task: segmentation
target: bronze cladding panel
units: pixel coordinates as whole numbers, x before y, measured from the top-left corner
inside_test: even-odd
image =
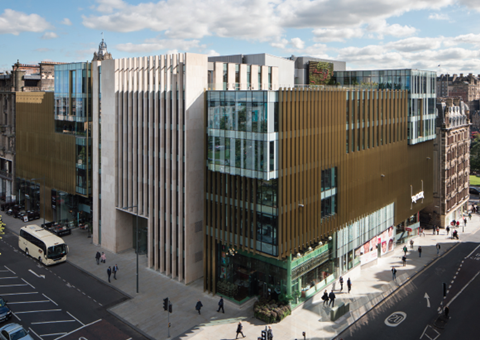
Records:
[[[17,93],[16,98],[17,113],[16,132],[16,141],[17,177],[26,179],[39,178],[45,175],[45,200],[47,204],[45,208],[46,220],[52,220],[51,200],[51,189],[54,188],[75,195],[76,191],[75,182],[75,136],[55,133],[54,108],[54,94],[50,92],[33,92],[29,93]],[[43,191],[41,191],[41,204],[43,204]],[[39,211],[43,211],[42,205]]]
[[[384,91],[381,99],[369,100],[365,99],[366,105],[357,105],[346,98],[346,90],[326,90],[294,89],[280,91],[279,127],[280,131],[279,182],[280,201],[279,220],[279,231],[280,257],[287,257],[342,228],[357,219],[365,216],[391,203],[395,203],[395,224],[399,223],[431,203],[433,186],[432,177],[432,162],[429,163],[427,157],[433,157],[433,141],[426,142],[409,146],[406,139],[407,103],[407,91],[395,91],[395,98]],[[362,136],[369,129],[370,149],[365,139],[365,149],[357,151],[346,153],[346,105],[350,105],[350,116],[356,126],[356,118],[366,114],[365,109],[370,107],[370,128],[360,128]],[[321,171],[332,167],[337,167],[337,212],[332,217],[321,219]],[[384,108],[384,122],[380,127],[378,133],[374,133],[373,114],[380,105]],[[413,186],[413,194],[422,191],[422,180],[425,199],[414,204],[411,210],[411,197],[410,186]],[[394,118],[401,119],[403,132],[397,136]],[[375,139],[379,133],[384,135],[384,145],[376,146]],[[370,97],[376,94],[377,90],[371,90]]]

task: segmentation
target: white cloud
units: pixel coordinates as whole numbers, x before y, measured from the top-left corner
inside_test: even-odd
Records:
[[[210,50],[203,52],[209,56],[220,56],[220,53],[219,53],[214,50]]]
[[[430,14],[428,18],[434,20],[450,20],[448,14],[442,13],[436,13],[434,14]]]
[[[3,13],[0,16],[0,34],[10,34],[17,35],[23,32],[42,32],[48,29],[51,29],[52,27],[44,18],[36,14],[27,14],[9,9],[5,9]]]
[[[403,26],[398,24],[394,24],[390,25],[384,20],[374,20],[368,24],[367,28],[366,28],[369,32],[373,32],[377,34],[378,38],[381,39],[386,35],[397,37],[402,37],[409,36],[413,35],[416,31],[415,27],[407,26]]]
[[[71,19],[65,18],[61,21],[61,24],[69,26],[73,25],[71,24],[73,23],[69,20]]]
[[[301,40],[301,39],[297,37],[298,38],[293,38],[290,40],[290,44],[295,48],[299,49],[303,49],[305,45],[305,42]]]
[[[147,39],[144,43],[138,44],[129,43],[121,44],[116,45],[115,48],[121,51],[126,52],[132,53],[145,52],[145,53],[162,50],[172,51],[173,50],[178,50],[187,51],[191,49],[204,49],[206,45],[200,45],[199,40],[191,40],[169,39]]]
[[[442,45],[443,37],[437,38],[426,38],[412,37],[405,39],[392,42],[385,45],[385,47],[394,49],[398,51],[405,52],[412,52],[425,50],[430,49],[439,49]]]
[[[42,35],[41,39],[48,40],[58,38],[58,35],[54,32],[46,31],[48,32],[46,32]]]
[[[313,30],[314,40],[318,42],[332,42],[334,41],[343,42],[348,39],[355,38],[359,38],[363,36],[363,29],[359,28],[322,28]]]

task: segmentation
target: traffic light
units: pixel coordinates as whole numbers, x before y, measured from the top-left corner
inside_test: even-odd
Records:
[[[263,340],[267,340],[267,334],[265,330],[262,330],[261,333],[261,339]]]
[[[163,307],[166,312],[168,309],[168,303],[169,299],[168,298],[164,298],[166,299],[163,299]]]
[[[172,313],[172,304],[169,304],[169,313]]]

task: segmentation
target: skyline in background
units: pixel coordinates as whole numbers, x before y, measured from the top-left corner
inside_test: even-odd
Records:
[[[90,61],[102,38],[102,31],[109,51],[115,59],[122,58],[185,52],[219,55],[266,53],[278,56],[307,56],[346,61],[348,70],[365,69],[410,68],[435,71],[440,73],[469,73],[480,74],[480,40],[478,16],[480,12],[480,3],[473,0],[407,0],[398,3],[387,0],[366,0],[362,1],[338,0],[171,0],[146,2],[138,0],[88,0],[80,2],[54,0],[46,1],[21,0],[14,3],[2,2],[0,9],[0,71],[10,70],[17,59],[23,64],[35,64],[41,61],[73,62],[78,61]]]

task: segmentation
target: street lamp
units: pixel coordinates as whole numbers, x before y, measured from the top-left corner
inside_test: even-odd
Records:
[[[43,225],[45,228],[45,207],[46,203],[45,198],[45,176],[41,176],[43,177],[36,178],[32,178],[31,181],[40,180],[38,179],[43,179]]]
[[[138,246],[139,242],[138,227],[138,213],[139,209],[137,205],[133,205],[135,206],[125,207],[121,208],[125,210],[126,210],[134,208],[137,208],[136,217],[136,292],[139,293],[139,269],[138,250],[139,252]]]

